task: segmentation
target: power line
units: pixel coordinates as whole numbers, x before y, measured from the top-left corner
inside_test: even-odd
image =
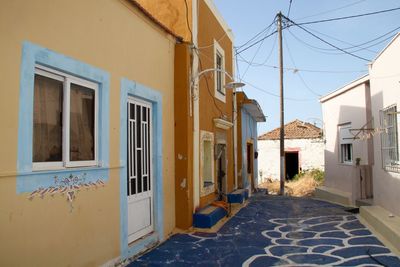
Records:
[[[295,72],[298,76],[301,81],[307,90],[311,92],[313,94],[319,97],[322,95],[318,93],[317,93],[309,87],[300,73],[301,72]],[[285,42],[285,46],[289,55],[289,57],[294,67],[296,68],[296,63],[295,65],[294,59],[292,55],[285,37],[284,38]]]
[[[337,46],[332,44],[318,36],[301,26],[288,18],[282,15],[283,17],[294,25],[300,28],[304,31],[308,33],[314,37],[328,45],[337,49],[338,50],[342,51],[342,52],[351,56],[362,60],[367,61],[369,62],[370,60],[357,55],[351,53],[345,50],[344,50]]]
[[[247,50],[257,44],[263,41],[268,38],[277,33],[277,30],[275,30],[275,31],[270,34],[269,34],[261,39],[248,46],[247,47],[242,49],[242,50],[236,52],[236,54],[239,54]]]
[[[306,25],[320,23],[335,21],[348,19],[361,17],[379,14],[400,10],[400,7],[396,7],[398,8],[395,8],[383,10],[367,13],[360,14],[348,16],[333,18],[306,22],[298,23],[298,25]]]
[[[253,56],[251,60],[251,63],[252,63],[260,50],[264,42],[264,39],[260,44]],[[251,64],[249,64],[244,72],[242,76],[243,79],[246,74],[248,70],[251,65]]]
[[[367,71],[368,70],[350,70],[346,71],[336,70],[324,70],[308,69],[289,67],[284,67],[285,70],[297,72],[299,71],[303,72],[322,73],[332,74],[349,73],[363,73]],[[252,66],[255,67],[267,67],[275,69],[278,69],[279,67],[275,65],[271,65],[259,63],[253,63]],[[237,59],[237,60],[245,63],[250,64],[250,62],[244,59],[242,55],[237,55],[239,56],[243,59]]]
[[[288,29],[289,33],[299,42],[309,47],[313,50],[317,52],[330,55],[335,55],[340,54],[342,53],[338,53],[328,52],[331,51],[337,51],[337,49],[333,48],[324,48],[315,46],[306,42],[300,38],[296,36],[293,32]],[[375,51],[370,50],[362,47],[359,49],[355,51],[350,51],[353,53],[357,51],[366,50],[374,54],[378,53]],[[346,50],[353,49],[356,47],[360,47],[359,45],[354,45],[351,47],[342,48],[340,49]],[[348,42],[342,41],[338,39],[332,37],[330,38],[335,39],[347,44],[349,44]],[[327,36],[327,35],[320,33],[319,34]],[[312,31],[311,29],[308,30]]]
[[[241,80],[247,85],[248,85],[253,88],[268,95],[273,96],[279,98],[280,96],[280,95],[270,92],[244,80]],[[286,97],[283,99],[291,101],[304,102],[310,101],[314,101],[317,99],[311,98],[307,99],[297,98]]]
[[[309,30],[314,32],[325,36],[338,41],[352,46],[350,47],[343,48],[341,49],[348,50],[356,48],[361,48],[357,51],[364,50],[366,50],[371,52],[375,54],[378,52],[376,51],[375,51],[367,49],[368,48],[379,44],[393,36],[397,34],[397,32],[400,28],[400,27],[396,27],[396,28],[385,33],[384,34],[365,42],[355,45],[345,41],[341,40],[337,38],[320,32],[316,30],[305,27],[306,28]],[[362,47],[365,45],[374,42],[384,37],[394,32],[396,33],[394,34],[392,34],[389,38],[385,38],[385,39],[375,44],[366,47]],[[336,49],[327,49],[329,48],[323,50],[329,50],[331,51]],[[356,52],[356,51],[352,51],[352,52]]]
[[[271,26],[275,23],[276,17],[277,16],[275,16],[272,22],[266,27],[261,31],[247,41],[243,44],[239,46],[235,47],[238,49],[239,49],[245,46],[251,42],[256,39],[265,32],[269,30]]]
[[[296,18],[296,20],[300,20],[303,19],[317,16],[329,13],[346,8],[360,3],[365,1],[367,0],[361,0],[350,4],[344,5],[344,6],[329,10],[321,12],[322,13],[319,13],[307,16],[299,18]],[[289,17],[288,15],[287,17]]]
[[[287,16],[288,18],[290,15],[290,13],[292,4],[292,0],[289,0],[289,4]]]

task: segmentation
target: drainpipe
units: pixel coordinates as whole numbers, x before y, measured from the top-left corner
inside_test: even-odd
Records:
[[[199,172],[200,168],[199,149],[200,136],[199,131],[199,79],[198,74],[199,60],[197,52],[195,50],[198,46],[198,0],[192,0],[192,38],[193,46],[192,50],[193,56],[192,72],[193,90],[193,151],[193,208],[194,210],[199,206],[200,202],[200,185]]]
[[[238,188],[237,169],[237,120],[238,116],[237,107],[236,94],[236,90],[234,87],[233,92],[233,117],[234,123],[233,128],[233,134],[234,152],[234,174],[235,188],[233,189],[237,189]]]

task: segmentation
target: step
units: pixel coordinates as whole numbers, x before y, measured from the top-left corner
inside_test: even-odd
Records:
[[[315,189],[314,196],[315,198],[320,199],[331,202],[346,206],[352,205],[351,204],[351,195],[350,193],[339,190],[338,189],[325,186],[320,186]]]
[[[374,205],[372,206],[362,206],[360,209],[360,216],[377,232],[395,249],[397,253],[400,253],[400,217],[393,214],[380,206]]]
[[[371,198],[369,199],[357,199],[355,203],[357,204],[355,205],[359,207],[364,206],[372,206],[373,204],[373,199]]]
[[[249,193],[248,189],[238,189],[228,194],[227,195],[227,202],[230,203],[243,203],[249,197]]]
[[[197,228],[210,228],[227,215],[227,212],[224,208],[220,207],[212,206],[208,206],[193,214],[193,226]]]

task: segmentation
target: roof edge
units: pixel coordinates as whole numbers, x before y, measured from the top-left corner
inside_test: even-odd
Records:
[[[217,20],[226,33],[226,34],[230,39],[232,42],[233,44],[234,40],[234,35],[232,30],[224,19],[220,12],[218,10],[216,6],[213,1],[214,0],[206,0],[204,1],[214,15]]]
[[[320,103],[323,103],[329,100],[346,92],[352,89],[361,84],[366,82],[370,80],[369,74],[366,74],[352,81],[344,86],[340,87],[340,88],[333,91],[324,96],[322,96],[319,100]]]
[[[175,33],[162,23],[158,20],[155,17],[136,1],[134,0],[129,0],[130,4],[131,3],[148,18],[159,27],[164,31],[174,37],[177,41],[182,42],[183,42],[184,38],[180,36]]]
[[[386,51],[388,47],[390,47],[391,44],[400,36],[400,32],[398,32],[386,46],[377,54],[377,56],[368,64],[373,65],[378,58]]]

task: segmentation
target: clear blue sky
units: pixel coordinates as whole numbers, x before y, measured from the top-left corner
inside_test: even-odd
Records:
[[[304,120],[322,125],[316,118],[322,119],[321,108],[318,95],[324,95],[338,88],[367,73],[368,67],[368,62],[342,53],[325,44],[294,25],[288,29],[284,30],[284,67],[300,69],[298,71],[288,70],[284,71],[284,85],[285,97],[290,98],[285,101],[285,123],[297,119]],[[257,100],[268,118],[266,123],[259,124],[258,135],[280,126],[279,112],[279,98],[266,93],[258,89],[279,95],[279,71],[271,66],[278,66],[278,44],[276,34],[242,53],[238,60],[240,77],[249,84],[242,88],[248,96]],[[290,0],[214,0],[215,5],[233,31],[235,38],[235,46],[240,46],[269,25],[279,11],[287,15]],[[308,25],[303,25],[325,40],[341,48],[346,48],[364,43],[382,35],[400,26],[400,10],[392,12],[339,21]],[[393,8],[400,7],[400,0],[293,0],[290,13],[288,17],[297,23],[366,13]],[[360,50],[356,47],[348,51],[367,59],[373,59],[388,43],[390,39],[384,40],[387,36],[376,41],[362,46],[369,50]],[[253,63],[263,63],[270,66],[250,66],[245,61],[251,62],[254,57]],[[277,30],[274,24],[269,32]],[[328,72],[310,72],[305,70]],[[250,84],[260,88],[255,89]]]

